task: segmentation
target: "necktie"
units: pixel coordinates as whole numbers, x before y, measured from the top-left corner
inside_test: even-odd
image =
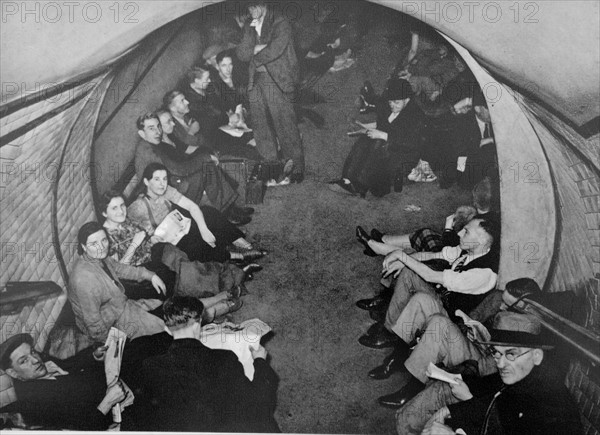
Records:
[[[455,267],[452,269],[457,272],[461,272],[463,267],[466,262],[468,258],[468,255],[465,253],[458,258],[455,263]]]
[[[486,122],[484,131],[483,136],[484,139],[489,138],[491,137],[490,126],[490,124]]]

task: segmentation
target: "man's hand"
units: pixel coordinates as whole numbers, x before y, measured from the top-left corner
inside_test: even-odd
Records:
[[[113,406],[119,403],[125,399],[127,395],[126,391],[121,381],[119,380],[114,384],[108,387],[105,396],[102,401],[96,408],[106,416]]]
[[[93,351],[93,358],[97,361],[103,361],[107,350],[108,348],[108,346],[104,345],[99,347]]]
[[[372,130],[368,130],[366,134],[369,138],[374,139],[381,139],[387,141],[388,139],[388,135],[387,133],[380,130],[374,129],[370,129]]]
[[[456,377],[455,380],[459,383],[455,384],[451,384],[452,394],[457,398],[462,401],[470,400],[473,396],[468,387],[466,383],[460,378]]]
[[[472,319],[466,314],[462,310],[458,310],[454,311],[456,316],[462,319],[463,323],[467,329],[467,338],[472,342],[478,341],[481,342],[485,342],[490,340],[491,336],[489,332],[485,326],[480,322]]]
[[[196,135],[200,130],[200,126],[198,121],[195,120],[190,124],[188,134],[192,135]]]
[[[402,270],[405,268],[405,264],[400,261],[396,261],[392,263],[388,266],[389,267],[383,269],[382,274],[384,278],[385,278],[389,276],[393,273],[393,278],[397,278]]]
[[[251,347],[250,349],[253,359],[260,358],[264,359],[265,361],[267,358],[267,352],[265,348],[263,346],[259,345],[260,346],[256,349],[255,349]]]
[[[230,111],[228,114],[229,120],[229,121],[228,125],[232,127],[238,127],[241,120],[239,115]]]
[[[152,246],[156,244],[157,243],[161,243],[165,241],[160,237],[156,235],[153,235],[150,239],[150,243]]]
[[[388,269],[392,263],[393,263],[397,261],[405,262],[403,261],[407,256],[407,255],[401,248],[390,253],[384,258],[383,262],[383,266],[384,270]]]
[[[438,422],[434,422],[430,425],[425,427],[421,434],[422,435],[453,435],[456,433],[450,427],[444,424]]]
[[[446,407],[441,408],[432,415],[425,425],[425,429],[429,428],[430,427],[436,422],[442,424],[444,423],[446,419],[450,414],[448,407],[444,406]]]
[[[157,293],[161,294],[166,294],[166,285],[158,275],[154,274],[152,277],[151,282]]]
[[[455,214],[453,213],[446,218],[445,225],[444,229],[453,229],[454,225],[455,218]]]

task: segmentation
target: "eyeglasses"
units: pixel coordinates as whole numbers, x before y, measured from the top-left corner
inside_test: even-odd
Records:
[[[504,354],[493,348],[490,348],[489,351],[494,360],[499,361],[503,355],[509,362],[513,362],[518,358],[532,351],[534,349],[530,349],[520,354],[516,354],[515,352],[511,351],[509,351]]]

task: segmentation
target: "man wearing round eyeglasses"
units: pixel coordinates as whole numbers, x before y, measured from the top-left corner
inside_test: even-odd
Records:
[[[536,316],[505,311],[496,315],[490,339],[480,344],[490,345],[490,352],[498,369],[498,373],[465,383],[461,378],[456,378],[456,384],[452,386],[452,393],[460,402],[442,408],[435,413],[426,425],[422,435],[465,434],[544,434],[557,433],[581,434],[581,423],[576,407],[564,384],[564,375],[551,361],[553,347],[549,338],[543,334],[541,325]]]

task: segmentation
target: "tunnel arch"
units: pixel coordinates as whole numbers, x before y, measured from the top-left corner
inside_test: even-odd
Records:
[[[0,157],[2,165],[2,210],[0,219],[2,247],[1,288],[10,280],[53,280],[66,287],[73,252],[74,229],[93,217],[91,179],[102,191],[127,173],[127,163],[133,155],[131,122],[138,115],[135,106],[157,107],[163,92],[177,82],[175,68],[160,81],[161,90],[142,88],[158,61],[168,65],[168,45],[188,44],[190,65],[205,47],[196,25],[216,12],[205,11],[198,19],[186,15],[207,5],[194,1],[172,2],[139,2],[138,23],[103,21],[92,27],[86,20],[62,26],[11,19],[13,12],[3,10],[2,40],[9,50],[3,52],[2,67],[3,83],[0,110]],[[600,292],[600,150],[598,130],[599,103],[598,76],[598,4],[594,2],[553,2],[539,5],[537,26],[523,30],[523,14],[532,12],[519,8],[521,18],[515,22],[514,10],[507,9],[503,18],[471,22],[447,20],[439,2],[371,1],[414,16],[448,36],[482,84],[497,83],[507,96],[496,104],[489,101],[505,182],[501,185],[503,234],[516,234],[502,245],[501,284],[516,276],[532,276],[548,291],[573,290],[585,296],[591,306],[588,327],[597,331],[600,326],[598,299]],[[93,145],[120,159],[117,166],[98,164],[101,175],[92,163]],[[540,47],[533,62],[522,62],[529,54],[522,41],[528,38]],[[39,308],[50,318],[56,318],[64,302],[64,296],[52,307]],[[34,44],[32,28],[44,32],[49,44]],[[20,314],[6,321],[32,323],[35,317]],[[531,164],[540,176],[537,183],[524,183],[523,178],[531,176]],[[40,256],[46,255],[56,260],[40,267]],[[509,184],[506,174],[518,181]],[[18,53],[25,46],[25,56]]]

